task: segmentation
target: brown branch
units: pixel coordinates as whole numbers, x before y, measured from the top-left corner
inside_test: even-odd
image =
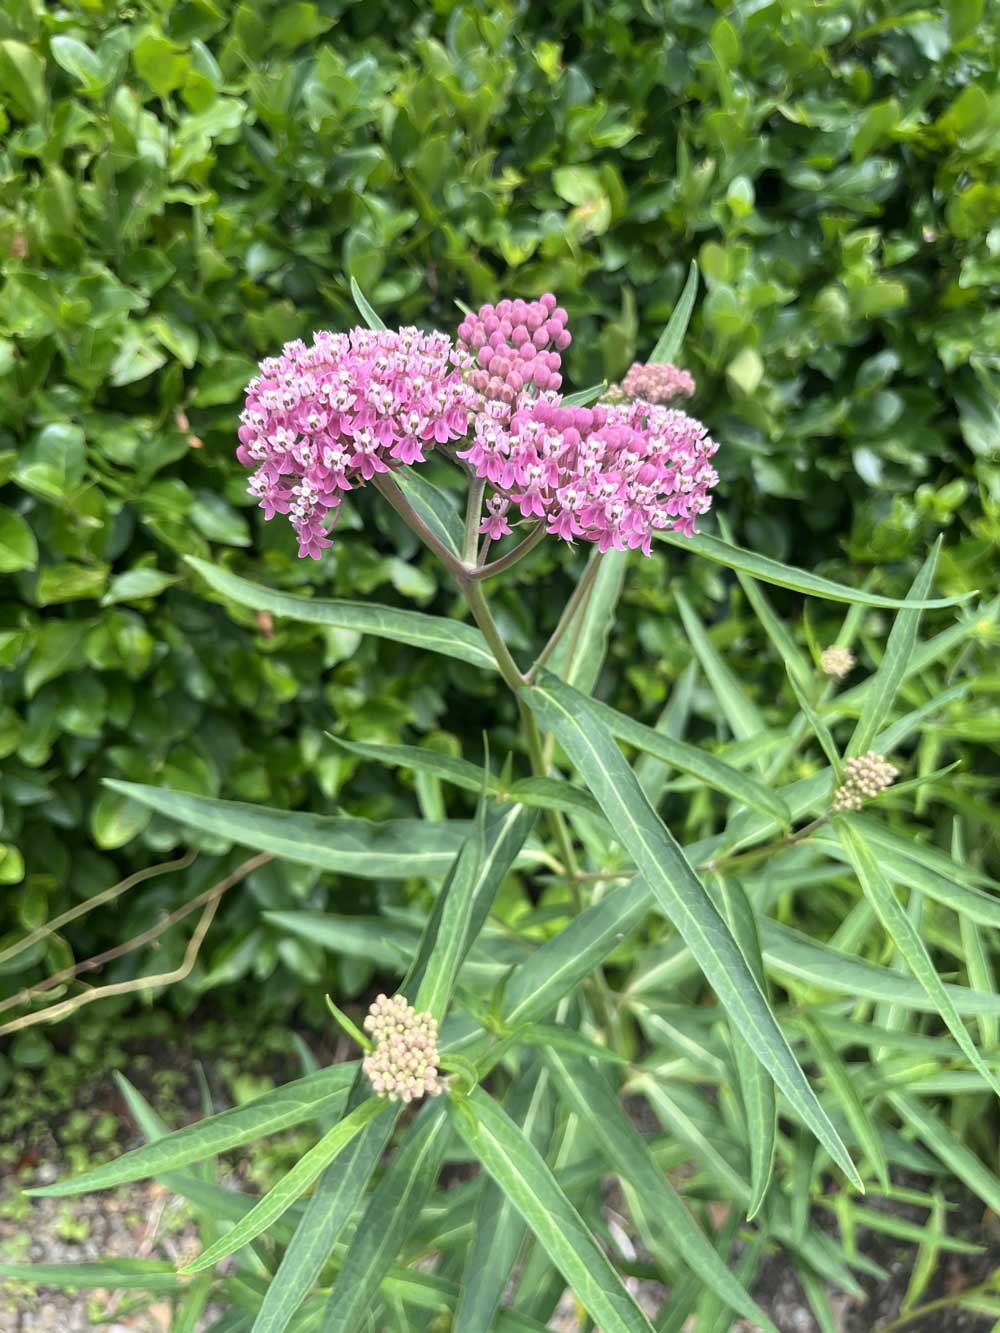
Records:
[[[272,859],[270,853],[260,853],[241,864],[228,876],[165,918],[160,923],[123,944],[66,969],[4,1002],[2,1008],[24,1003],[39,994],[86,971],[90,971],[151,943],[188,915],[202,907],[202,914],[188,944],[183,961],[174,971],[94,988],[64,1001],[0,1026],[0,1037],[41,1022],[55,1021],[96,1000],[176,983],[190,974],[222,896],[254,870]]]
[[[164,874],[185,869],[193,863],[199,853],[190,851],[180,858],[141,870],[88,899],[41,926],[0,953],[0,965],[4,964],[19,953],[56,932],[63,926],[112,900],[148,879]]]

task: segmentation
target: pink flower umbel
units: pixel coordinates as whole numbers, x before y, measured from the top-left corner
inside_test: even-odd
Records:
[[[619,393],[630,399],[642,399],[655,404],[666,403],[677,397],[691,398],[695,391],[695,383],[690,373],[669,363],[636,363],[632,364],[619,387]]]
[[[588,408],[563,406],[555,395],[545,393],[538,399],[521,401],[514,410],[494,401],[476,415],[474,442],[459,454],[498,494],[488,502],[489,515],[480,530],[492,537],[502,532],[509,503],[517,507],[524,518],[544,520],[548,532],[570,542],[577,538],[597,544],[600,550],[639,548],[649,555],[653,532],[669,528],[691,535],[698,517],[709,509],[717,475],[709,461],[718,448],[701,423],[682,412],[640,400],[626,404]]]
[[[463,320],[458,330],[458,348],[469,369],[468,380],[473,389],[485,399],[512,405],[524,394],[544,390],[558,390],[562,383],[560,354],[572,341],[566,326],[567,312],[557,305],[555,295],[546,292],[539,300],[528,303],[521,299],[503,299],[496,305],[486,304]]]
[[[299,340],[286,344],[280,356],[267,358],[247,388],[239,433],[238,461],[254,471],[247,488],[259,501],[267,519],[286,513],[299,540],[299,555],[317,559],[331,543],[327,534],[345,492],[403,464],[423,461],[426,451],[465,435],[474,394],[456,368],[456,353],[449,337],[408,327],[395,331],[352,330],[351,334],[316,332],[310,346]]]

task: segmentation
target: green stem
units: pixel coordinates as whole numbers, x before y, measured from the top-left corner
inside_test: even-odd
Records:
[[[739,853],[724,856],[706,863],[698,868],[713,871],[739,863],[745,864],[771,855],[799,844],[807,839],[828,821],[829,816],[825,815],[805,826],[800,830],[771,843]]]
[[[458,580],[461,590],[465,596],[471,613],[495,657],[499,672],[517,697],[527,682],[509,651],[490,610],[482,588],[470,578],[464,569]]]
[[[475,565],[477,561],[479,530],[483,495],[485,488],[485,480],[478,478],[472,478],[468,489],[465,523],[464,560],[466,565]]]
[[[543,523],[538,523],[529,534],[505,555],[488,564],[482,565],[476,570],[475,578],[483,580],[488,579],[507,570],[531,551],[546,535],[546,529]]]
[[[376,474],[372,479],[373,485],[418,536],[441,560],[461,585],[469,573],[467,566],[450,551],[417,514],[396,482],[389,474]]]

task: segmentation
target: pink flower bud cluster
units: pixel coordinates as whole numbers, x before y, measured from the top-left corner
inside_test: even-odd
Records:
[[[458,329],[458,351],[467,358],[470,386],[484,398],[513,405],[526,390],[558,390],[562,384],[560,352],[570,345],[571,336],[566,327],[567,315],[550,292],[538,300],[528,303],[521,299],[502,300],[496,305],[486,304],[463,320]]]
[[[300,340],[287,343],[280,356],[267,358],[246,390],[246,406],[240,418],[238,460],[253,471],[247,489],[258,499],[267,519],[286,513],[299,539],[299,555],[317,559],[330,542],[327,533],[344,492],[400,465],[423,461],[424,451],[464,435],[475,396],[457,368],[456,352],[447,336],[410,327],[394,331],[355,329],[349,334],[316,332],[310,347]]]
[[[718,448],[701,423],[679,411],[644,402],[589,408],[562,405],[553,394],[522,401],[513,411],[500,402],[489,403],[476,416],[474,442],[458,455],[495,488],[480,530],[494,541],[511,531],[507,516],[513,504],[524,518],[543,520],[548,532],[570,542],[577,538],[597,544],[600,550],[638,548],[649,554],[653,532],[670,527],[691,536],[698,516],[708,511],[717,476],[709,461]]]
[[[618,389],[623,396],[630,399],[641,399],[654,404],[666,403],[677,397],[691,397],[695,391],[695,383],[690,373],[669,363],[636,363],[630,367]]]
[[[363,1026],[374,1039],[374,1048],[362,1064],[376,1094],[387,1097],[391,1101],[411,1102],[428,1094],[436,1096],[442,1089],[438,1074],[437,1022],[429,1013],[417,1013],[401,994],[388,998],[381,993],[372,1004]]]
[[[831,804],[831,813],[860,810],[865,802],[877,796],[894,782],[898,775],[898,769],[882,756],[872,750],[863,755],[851,758],[845,762],[843,781],[834,794]]]
[[[855,656],[849,649],[835,645],[823,649],[820,655],[820,666],[822,673],[839,680],[847,676],[853,668],[856,662]]]

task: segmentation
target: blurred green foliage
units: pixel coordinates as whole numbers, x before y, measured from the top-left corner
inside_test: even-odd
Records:
[[[737,539],[761,552],[858,582],[876,565],[882,590],[899,592],[934,535],[945,531],[944,591],[994,587],[1000,538],[1000,119],[998,11],[973,0],[903,12],[893,3],[736,3],[724,13],[702,0],[566,0],[509,2],[143,0],[132,5],[8,0],[0,17],[0,666],[4,670],[1,718],[0,946],[179,844],[180,830],[99,787],[108,775],[256,802],[388,816],[431,798],[357,766],[323,736],[420,741],[476,755],[486,726],[501,749],[510,705],[470,668],[426,660],[398,645],[256,617],[208,598],[180,557],[212,555],[268,585],[456,610],[452,594],[385,507],[355,496],[332,553],[319,565],[296,561],[290,532],[251,509],[233,453],[241,391],[258,358],[289,338],[356,322],[346,283],[354,275],[387,321],[455,327],[456,303],[554,289],[571,313],[570,383],[616,377],[650,349],[695,257],[705,278],[684,354],[700,385],[695,409],[722,443],[720,500]],[[331,980],[323,953],[262,923],[261,912],[345,896],[302,868],[268,866],[228,900],[181,1004],[212,985],[264,979],[275,1007]],[[669,583],[682,561],[673,551],[631,563],[621,627],[602,690],[650,721],[690,657]],[[963,651],[982,683],[924,738],[920,771],[964,757],[953,798],[986,853],[997,835],[993,631],[987,620]],[[209,881],[205,858],[185,875],[157,881],[22,956],[0,985],[8,989],[142,929]],[[784,678],[732,580],[683,558],[688,583],[730,664],[767,710]],[[555,618],[578,554],[539,549],[521,596],[499,607],[512,642]],[[695,692],[693,708],[705,744],[728,737],[710,694]],[[340,989],[360,991],[372,966],[364,958],[338,961]],[[873,613],[861,631],[876,662],[887,621]],[[698,796],[677,804],[677,819],[697,822]],[[814,626],[820,637],[837,623],[821,607]],[[132,976],[143,963],[124,959],[110,977]]]

